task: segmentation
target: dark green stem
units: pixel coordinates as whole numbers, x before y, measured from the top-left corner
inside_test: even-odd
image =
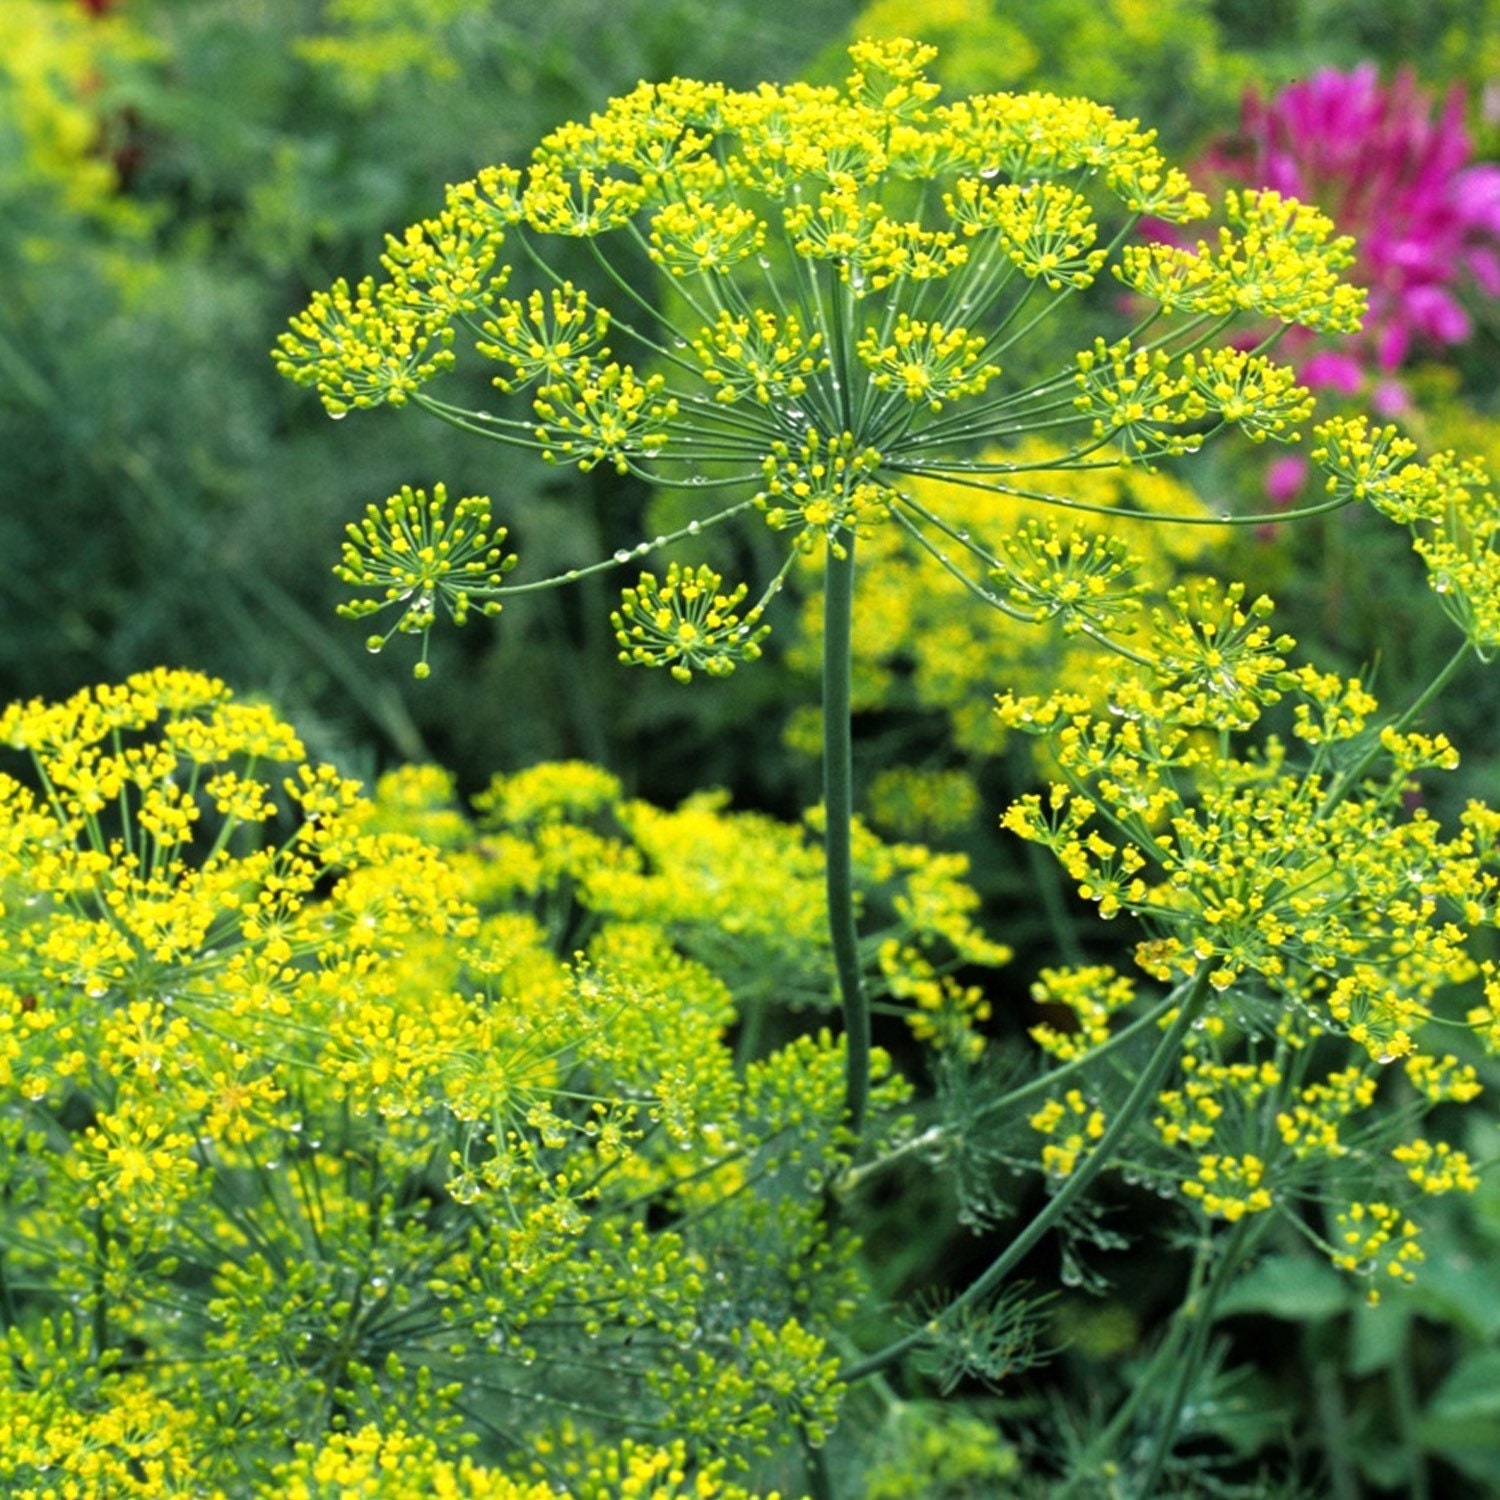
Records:
[[[804,1437],[802,1441],[809,1500],[836,1500],[836,1493],[829,1471],[825,1453],[822,1447],[814,1445]]]
[[[93,1216],[94,1240],[94,1272],[92,1326],[95,1365],[102,1360],[109,1347],[109,1330],[105,1283],[109,1244],[109,1236],[103,1211],[98,1209]]]
[[[869,1004],[861,978],[854,904],[852,857],[852,800],[851,654],[854,571],[854,535],[843,529],[830,538],[826,559],[823,676],[823,758],[826,882],[830,936],[844,1017],[846,1049],[846,1111],[850,1128],[857,1136],[863,1127],[869,1093],[871,1033]]]
[[[1177,1367],[1158,1420],[1156,1438],[1144,1478],[1138,1490],[1139,1500],[1150,1500],[1157,1495],[1161,1475],[1176,1439],[1186,1398],[1203,1363],[1219,1297],[1242,1262],[1257,1219],[1248,1216],[1239,1220],[1230,1233],[1207,1285],[1194,1305],[1185,1305],[1181,1313],[1193,1319],[1191,1340]]]
[[[1203,968],[1196,977],[1188,996],[1164,1033],[1153,1054],[1088,1157],[1079,1164],[1048,1203],[985,1272],[944,1310],[943,1317],[979,1302],[995,1290],[1040,1239],[1061,1221],[1114,1159],[1128,1134],[1154,1099],[1178,1057],[1182,1038],[1200,1013],[1208,992],[1208,967]],[[937,1320],[917,1329],[841,1373],[844,1380],[851,1383],[885,1368],[907,1353],[941,1334]]]

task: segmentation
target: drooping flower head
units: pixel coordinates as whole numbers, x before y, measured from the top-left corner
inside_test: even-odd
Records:
[[[1337,352],[1323,351],[1300,363],[1299,372],[1309,384],[1351,393],[1370,375],[1382,383],[1376,398],[1392,408],[1403,402],[1395,374],[1415,351],[1459,345],[1470,337],[1473,326],[1463,298],[1474,291],[1500,297],[1500,166],[1473,162],[1461,90],[1456,87],[1439,104],[1405,69],[1386,85],[1371,62],[1349,71],[1322,70],[1265,100],[1252,90],[1245,100],[1239,137],[1216,147],[1200,166],[1203,175],[1317,202],[1356,243],[1355,279],[1369,290],[1368,311],[1360,341]]]

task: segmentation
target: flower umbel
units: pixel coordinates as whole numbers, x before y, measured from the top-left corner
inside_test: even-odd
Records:
[[[407,486],[380,506],[370,505],[362,522],[349,524],[341,562],[333,571],[341,581],[355,588],[379,590],[379,598],[350,600],[338,609],[346,618],[361,619],[393,606],[400,608],[396,622],[385,633],[368,637],[367,649],[378,653],[395,633],[421,635],[422,656],[414,671],[419,678],[428,675],[427,651],[431,628],[441,606],[459,627],[464,624],[476,600],[481,614],[496,615],[503,606],[490,596],[518,559],[502,551],[505,528],[493,528],[488,498],[464,497],[449,512],[446,488],[439,482],[430,496]]]
[[[972,487],[1063,506],[1075,503],[1046,477],[1191,453],[1219,427],[1236,426],[1256,440],[1295,441],[1309,406],[1307,392],[1263,351],[1225,348],[1231,326],[1355,328],[1363,296],[1338,278],[1352,254],[1325,215],[1277,191],[1230,193],[1224,229],[1195,248],[1125,244],[1143,216],[1181,222],[1205,216],[1210,204],[1157,150],[1153,133],[1085,99],[992,93],[944,103],[925,73],[933,49],[900,41],[858,43],[844,88],[766,85],[750,92],[682,79],[644,85],[547,137],[524,170],[496,166],[449,190],[442,212],[389,241],[382,280],[320,292],[279,342],[279,368],[317,391],[331,412],[407,401],[465,429],[586,471],[600,465],[703,496],[698,529],[742,513],[748,492],[772,528],[790,530],[795,547],[845,561],[852,536],[895,519],[930,540],[936,519],[907,494],[916,477],[948,477]],[[1159,309],[1133,336],[1098,339],[1069,370],[1015,358],[1047,318],[1089,286],[1113,257],[1115,272]],[[478,413],[438,398],[434,386],[464,338],[502,368],[494,383],[512,395],[531,387],[530,409]],[[564,280],[551,266],[558,241],[586,240],[601,272],[599,289]],[[932,546],[963,550],[982,576],[995,556],[953,534]],[[1046,430],[1048,462],[1012,457],[1027,438]]]
[[[672,562],[663,582],[650,573],[642,573],[637,587],[624,589],[620,608],[611,618],[621,649],[619,659],[627,664],[669,666],[672,676],[686,684],[696,668],[712,676],[727,676],[740,660],[755,660],[760,654],[760,642],[769,632],[769,626],[757,625],[761,606],[751,609],[743,619],[735,612],[749,590],[742,583],[726,594],[721,591],[723,578],[706,565],[687,570]]]

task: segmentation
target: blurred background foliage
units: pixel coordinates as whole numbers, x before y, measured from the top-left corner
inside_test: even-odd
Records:
[[[275,374],[266,351],[311,288],[373,270],[385,235],[434,211],[445,186],[496,160],[521,161],[544,132],[643,79],[681,74],[729,81],[838,77],[852,36],[915,34],[943,49],[935,70],[951,91],[1035,87],[1093,96],[1155,127],[1183,163],[1236,130],[1247,89],[1265,96],[1321,67],[1411,67],[1427,90],[1462,89],[1469,132],[1481,157],[1500,151],[1500,3],[1470,0],[877,0],[862,9],[840,0],[558,0],[523,7],[510,0],[4,0],[0,58],[0,692],[53,697],[159,663],[197,667],[281,704],[313,752],[365,777],[398,760],[440,760],[469,788],[538,760],[578,755],[610,766],[632,790],[665,802],[722,784],[742,803],[786,813],[816,799],[815,760],[797,751],[798,712],[815,691],[806,649],[817,600],[788,589],[764,661],[724,682],[691,687],[616,665],[608,585],[517,599],[500,618],[436,640],[432,679],[414,685],[407,659],[365,653],[360,628],[337,622],[331,569],[346,520],[406,483],[488,495],[533,577],[633,544],[659,517],[629,480],[553,469],[383,410],[340,425]],[[1236,1294],[1225,1349],[1263,1349],[1258,1388],[1225,1388],[1199,1427],[1243,1456],[1246,1473],[1286,1432],[1268,1412],[1302,1410],[1336,1494],[1500,1494],[1500,1406],[1493,1264],[1500,1263],[1500,1188],[1493,1179],[1435,1240],[1418,1293],[1370,1313],[1302,1256],[1270,1261]],[[884,827],[966,848],[1017,959],[1014,1033],[1029,1024],[1024,987],[1044,953],[1082,959],[1117,947],[1077,915],[1048,867],[1030,865],[992,832],[999,807],[1035,769],[1012,749],[982,739],[1000,643],[979,641],[933,692],[937,590],[910,599],[902,617],[926,642],[865,641],[862,770]],[[1330,670],[1375,666],[1377,691],[1397,704],[1453,649],[1403,537],[1369,517],[1238,534],[1213,566],[1277,597],[1308,656]],[[1040,1385],[1010,1399],[1036,1412],[1061,1390],[1127,1381],[1172,1270],[1170,1258],[1112,1256],[1118,1291],[1102,1300],[1071,1289],[1057,1302],[1056,1335],[1072,1348]],[[1500,305],[1472,301],[1473,337],[1443,361],[1410,369],[1411,423],[1426,440],[1500,460]],[[962,1273],[985,1252],[919,1174],[866,1211],[871,1242],[923,1215],[924,1256],[882,1270],[891,1293]],[[1454,794],[1495,796],[1500,774],[1494,670],[1467,674],[1436,718],[1466,755]],[[1193,466],[1200,504],[1262,506],[1265,459],[1240,452]],[[769,539],[730,561],[746,575],[768,576]],[[1155,1211],[1124,1193],[1107,1209],[1123,1223]],[[1500,1139],[1465,1143],[1480,1160],[1500,1154]],[[922,1495],[945,1495],[935,1466]],[[919,1493],[882,1477],[880,1494]]]

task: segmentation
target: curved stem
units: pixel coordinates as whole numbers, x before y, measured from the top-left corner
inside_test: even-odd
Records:
[[[1472,649],[1472,643],[1466,639],[1453,654],[1448,661],[1405,710],[1388,727],[1400,733],[1440,694],[1467,659]],[[1355,786],[1382,751],[1379,734],[1372,734],[1369,745],[1353,764],[1344,770],[1330,788],[1323,802],[1321,813],[1326,814]]]
[[[869,1003],[861,979],[854,908],[852,860],[852,778],[851,677],[852,608],[854,573],[854,535],[843,529],[829,539],[826,562],[823,673],[823,759],[826,883],[830,935],[844,1016],[846,1043],[846,1110],[850,1129],[858,1136],[863,1126],[869,1091],[871,1034]]]
[[[1195,977],[1193,987],[1091,1154],[1078,1166],[1049,1202],[989,1267],[935,1319],[841,1373],[843,1381],[852,1382],[883,1369],[940,1332],[940,1319],[979,1301],[995,1289],[1043,1236],[1059,1223],[1116,1156],[1119,1147],[1156,1095],[1178,1056],[1182,1038],[1200,1013],[1208,992],[1208,966],[1204,966]]]

